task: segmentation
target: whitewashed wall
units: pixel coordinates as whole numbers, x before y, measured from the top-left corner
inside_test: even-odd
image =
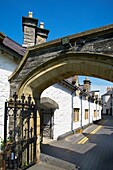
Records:
[[[88,99],[87,101],[84,95],[82,98],[83,99],[82,102],[82,126],[86,126],[85,125],[89,124],[89,118],[87,119],[85,119],[85,109],[88,109],[89,112],[89,104]]]
[[[45,89],[41,95],[41,97],[48,97],[52,99],[58,103],[59,107],[59,109],[56,109],[54,113],[54,133],[53,131],[54,137],[52,138],[57,139],[58,137],[58,136],[62,135],[70,131],[80,128],[82,124],[82,127],[89,124],[89,123],[93,123],[94,119],[95,120],[101,119],[101,111],[100,106],[88,101],[85,97],[86,96],[82,96],[82,101],[79,96],[75,96],[75,94],[70,91],[66,88],[59,84],[53,84],[55,85],[48,87],[50,88]],[[79,108],[79,121],[77,122],[72,121],[73,117],[73,108]],[[85,119],[85,109],[87,109],[89,110],[89,114],[88,119]],[[95,119],[94,116],[94,110],[99,110],[98,116]]]
[[[105,102],[105,96],[102,96],[103,106],[103,114],[106,114],[106,108],[105,104],[106,100]]]
[[[102,107],[103,106],[99,105],[99,121],[102,117]]]
[[[90,123],[93,123],[93,119],[94,111],[94,103],[92,102],[90,102]]]
[[[8,80],[8,76],[10,76],[16,67],[17,65],[14,61],[10,55],[6,54],[7,53],[2,54],[0,50],[0,137],[3,138],[4,134],[3,132],[4,128],[4,104],[6,100],[7,99],[9,98],[10,88],[10,86]]]
[[[113,115],[113,89],[112,92],[112,96],[111,103],[112,113],[112,117]]]
[[[71,93],[70,91],[59,84],[53,84],[55,85],[51,86],[42,92],[41,97],[48,97],[52,99],[58,103],[59,107],[59,109],[56,109],[54,113],[54,130],[53,134],[54,134],[53,138],[56,139],[57,139],[57,137],[66,133],[67,132],[71,131],[72,112],[72,98]]]
[[[96,109],[96,103],[93,103],[93,110],[97,110]],[[94,117],[94,111],[93,112],[93,121],[96,121],[97,119],[98,118]]]
[[[113,97],[113,89],[111,92],[110,91],[108,95],[106,92],[106,94],[102,96],[103,104],[103,114],[106,114],[107,112],[107,108],[108,110],[108,114],[110,114],[112,114],[113,116],[113,112],[113,111],[112,112],[112,113],[110,113],[111,111],[110,109],[112,109],[113,110],[113,99],[112,95]]]
[[[74,96],[73,99],[73,108],[79,108],[79,121],[77,122],[73,122],[73,130],[76,129],[77,129],[81,127],[81,100],[79,96]]]
[[[110,107],[110,95],[105,95],[105,101],[103,102],[106,102],[106,109],[109,109]]]
[[[100,116],[99,113],[100,113],[99,108],[100,110],[99,104],[96,105],[97,111],[97,119],[98,121]]]

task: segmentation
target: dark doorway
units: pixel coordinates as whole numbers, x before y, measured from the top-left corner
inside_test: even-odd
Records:
[[[106,115],[108,115],[108,109],[106,109]]]
[[[43,141],[43,137],[50,139],[53,139],[53,126],[54,122],[53,124],[54,120],[54,113],[52,109],[42,109],[41,112],[41,117],[40,124],[41,130],[40,128],[41,131],[41,135]]]
[[[110,115],[112,115],[112,108],[110,108]]]

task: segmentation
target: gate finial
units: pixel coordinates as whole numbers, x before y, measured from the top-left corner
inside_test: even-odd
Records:
[[[24,103],[25,98],[24,94],[22,94],[21,99],[22,99],[22,103]]]
[[[13,96],[15,102],[16,102],[18,98],[18,94],[17,96],[16,91]]]

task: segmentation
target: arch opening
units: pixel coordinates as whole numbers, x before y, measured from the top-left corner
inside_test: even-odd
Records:
[[[29,74],[27,76],[22,82],[20,85],[19,90],[21,94],[22,90],[24,92],[27,87],[30,87],[34,93],[35,91],[39,94],[38,95],[42,93],[42,91],[51,85],[56,83],[62,80],[72,76],[75,75],[82,75],[89,76],[97,78],[99,78],[113,82],[113,74],[112,57],[98,54],[89,54],[84,53],[84,54],[69,53],[62,56],[60,56],[56,59],[50,60],[49,63],[46,63],[39,68],[39,67],[34,70]]]

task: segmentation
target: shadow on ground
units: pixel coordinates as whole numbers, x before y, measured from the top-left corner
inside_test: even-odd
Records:
[[[50,144],[41,144],[41,152],[48,155],[59,159],[73,164],[75,165],[75,167],[81,170],[112,170],[113,168],[113,124],[111,120],[110,120],[105,123],[105,127],[102,128],[99,132],[99,133],[91,135],[87,133],[82,133],[85,135],[83,136],[88,136],[89,139],[87,143],[83,145],[74,144],[70,143],[70,147],[68,142],[64,140],[63,141],[55,142],[54,142]],[[69,145],[69,150],[68,148]]]

